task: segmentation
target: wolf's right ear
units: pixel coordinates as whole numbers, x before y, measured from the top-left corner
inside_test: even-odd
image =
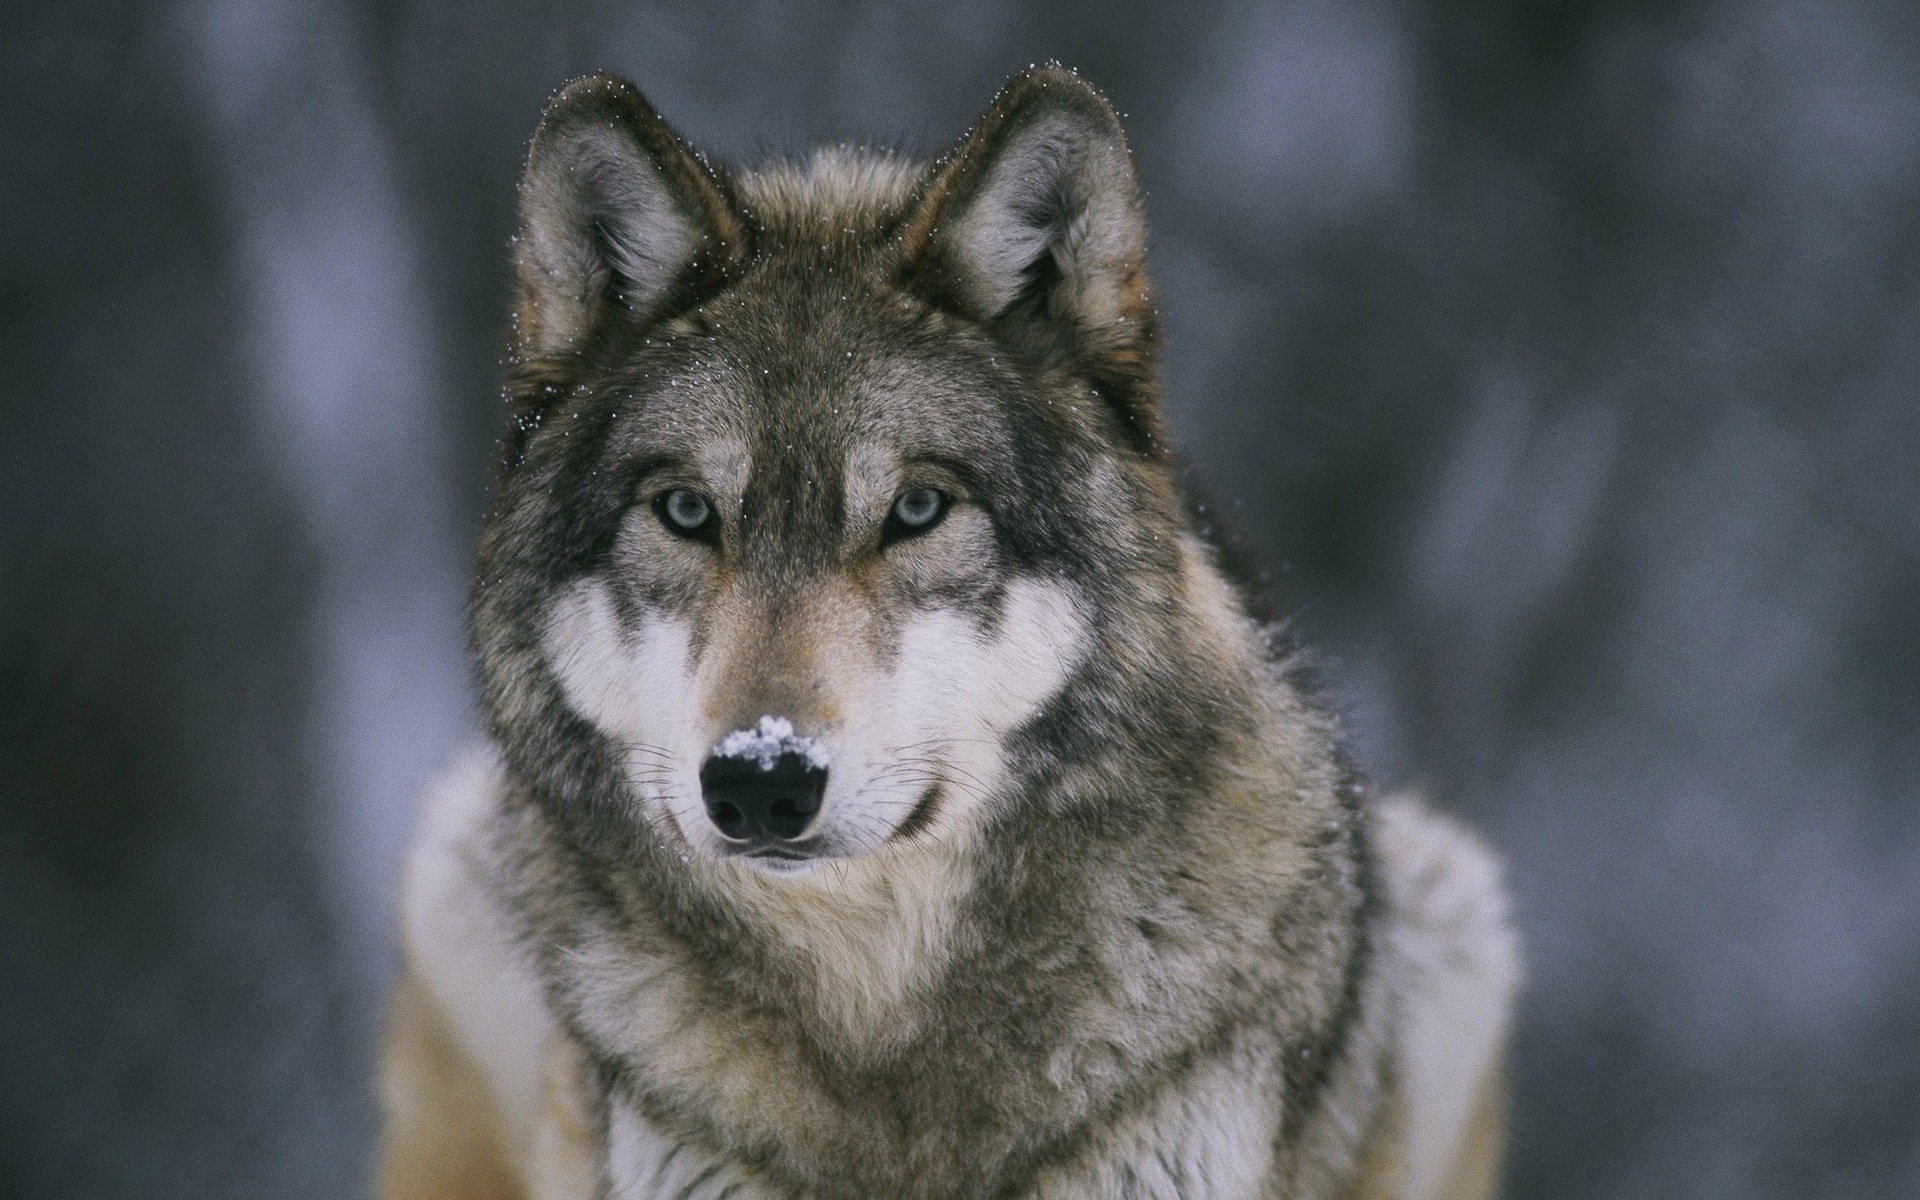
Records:
[[[519,189],[519,224],[514,257],[519,297],[513,334],[514,352],[526,359],[550,358],[577,349],[608,319],[640,323],[657,318],[685,293],[722,277],[748,253],[748,226],[725,181],[672,131],[633,85],[612,75],[594,75],[569,83],[548,104],[534,135]]]

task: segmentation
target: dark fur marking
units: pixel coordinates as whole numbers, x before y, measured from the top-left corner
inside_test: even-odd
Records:
[[[1155,1154],[1161,1169],[1174,1184],[1176,1196],[1185,1195],[1186,1183],[1186,1176],[1183,1164],[1177,1165],[1169,1160],[1163,1148],[1156,1148]]]
[[[927,787],[907,817],[899,825],[890,837],[889,841],[908,841],[918,836],[931,826],[939,811],[944,794],[942,783],[937,781]]]
[[[1336,789],[1342,816],[1341,826],[1359,899],[1349,918],[1351,942],[1334,1008],[1313,1042],[1294,1048],[1303,1060],[1297,1068],[1290,1057],[1288,1061],[1287,1113],[1282,1130],[1304,1128],[1334,1075],[1353,1048],[1352,1035],[1366,1000],[1365,990],[1373,963],[1375,928],[1382,904],[1363,802],[1364,787],[1357,769],[1342,751],[1337,763],[1342,778]],[[1380,1118],[1377,1110],[1369,1116],[1369,1128]]]
[[[655,1183],[659,1183],[672,1163],[686,1147],[686,1142],[676,1140],[671,1148],[661,1159],[657,1165],[653,1176]]]
[[[716,1161],[701,1171],[684,1187],[677,1193],[677,1200],[689,1200],[697,1190],[717,1174],[724,1166],[724,1162]]]

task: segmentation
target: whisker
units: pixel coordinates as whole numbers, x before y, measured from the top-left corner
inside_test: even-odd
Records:
[[[998,739],[987,737],[968,737],[946,734],[917,743],[911,743],[907,745],[946,744],[997,744]]]

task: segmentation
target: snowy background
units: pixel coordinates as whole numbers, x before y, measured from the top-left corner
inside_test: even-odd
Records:
[[[375,1126],[367,1081],[390,954],[390,877],[415,787],[472,726],[459,611],[493,435],[514,173],[543,99],[562,80],[600,66],[627,73],[693,139],[732,161],[848,138],[940,150],[1017,67],[1057,56],[1104,86],[1129,119],[1153,223],[1173,424],[1312,637],[1329,650],[1367,762],[1381,781],[1420,783],[1483,828],[1508,857],[1532,975],[1517,1039],[1513,1196],[1908,1198],[1920,1194],[1920,17],[1915,5],[1314,0],[1263,8],[1070,4],[593,4],[550,13],[503,3],[206,2],[8,5],[0,17],[0,1083],[0,1195],[31,1197],[342,1197],[364,1189]]]

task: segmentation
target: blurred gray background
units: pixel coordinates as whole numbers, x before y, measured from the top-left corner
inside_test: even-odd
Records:
[[[629,74],[692,139],[732,162],[846,138],[942,149],[1016,68],[1057,57],[1104,86],[1127,117],[1149,199],[1173,426],[1332,668],[1368,766],[1384,784],[1419,783],[1486,831],[1507,856],[1531,968],[1518,1035],[1511,1194],[1532,1198],[1920,1196],[1920,5],[1847,3],[1309,0],[1265,7],[1044,4],[594,4],[193,2],[9,5],[0,17],[0,1132],[0,1194],[37,1197],[344,1197],[364,1190],[375,1127],[368,1079],[390,959],[390,879],[415,788],[473,726],[459,613],[493,437],[514,175],[542,101],[562,80],[601,66]]]

